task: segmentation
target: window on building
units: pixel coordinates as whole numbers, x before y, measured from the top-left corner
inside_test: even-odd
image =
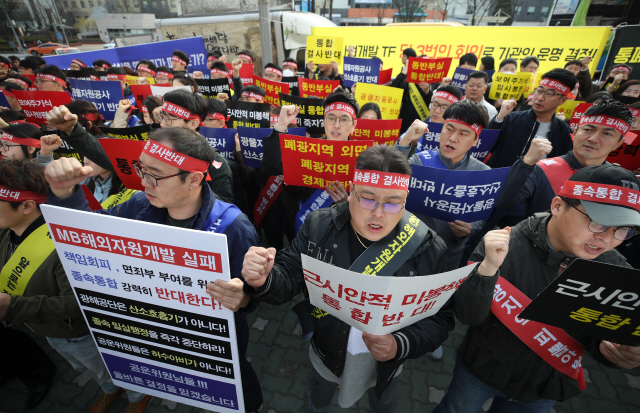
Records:
[[[146,8],[147,6],[148,8],[148,1],[144,0],[142,2],[142,6]]]
[[[468,5],[467,12],[467,14],[474,14],[475,8],[476,7],[472,5]]]
[[[177,1],[173,0],[169,3],[171,4],[171,8],[176,8],[176,2]]]
[[[73,8],[77,8],[78,6],[77,7],[77,2],[74,0],[75,1],[71,1],[71,7]]]
[[[518,15],[522,12],[522,6],[516,6],[515,10],[515,14]]]
[[[165,0],[161,0],[160,3],[162,8],[167,8],[168,6],[167,1]]]
[[[547,15],[549,11],[549,7],[547,6],[543,7],[542,6],[540,13],[541,11],[541,14],[546,16]]]
[[[95,7],[94,1],[93,0],[89,0],[89,6],[93,8],[94,7]]]
[[[81,8],[86,8],[86,4],[85,2],[81,0],[80,2]]]
[[[138,8],[139,6],[139,1],[137,0],[133,0],[133,4],[134,8]]]
[[[531,15],[535,14],[536,10],[536,6],[529,6],[527,9],[527,15]]]

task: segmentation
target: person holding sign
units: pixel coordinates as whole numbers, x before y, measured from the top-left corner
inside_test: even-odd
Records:
[[[494,106],[486,100],[484,95],[488,88],[488,83],[489,77],[485,72],[477,71],[471,73],[468,77],[465,92],[465,99],[482,105],[486,109],[490,119],[494,118],[498,112]]]
[[[430,111],[430,116],[422,121],[424,122],[445,123],[444,114],[450,106],[459,101],[462,100],[462,95],[459,89],[454,86],[446,85],[444,86],[440,86],[436,91],[433,96],[429,107]]]
[[[269,63],[265,66],[264,73],[264,79],[280,82],[282,81],[283,74],[282,69],[273,63]]]
[[[472,261],[480,262],[454,295],[456,318],[470,326],[460,347],[452,381],[446,394],[434,412],[475,412],[493,396],[492,410],[510,412],[551,412],[555,400],[562,401],[577,396],[586,386],[581,364],[584,352],[588,351],[594,360],[608,367],[631,369],[640,365],[640,347],[622,346],[533,321],[520,319],[517,315],[561,273],[577,258],[630,267],[614,248],[635,235],[640,225],[640,206],[628,200],[640,197],[640,180],[632,173],[613,164],[584,167],[568,179],[559,194],[551,202],[551,211],[535,215],[512,227],[488,232],[471,257]]]
[[[404,66],[401,72],[391,83],[391,87],[399,88],[403,89],[402,102],[398,118],[403,120],[400,132],[401,134],[408,130],[412,123],[416,119],[424,119],[429,116],[428,102],[430,101],[432,92],[429,83],[423,82],[417,84],[407,82],[407,77],[409,58],[415,56],[415,51],[412,49],[404,49],[402,59]]]
[[[153,130],[134,168],[146,190],[132,196],[130,200],[115,208],[97,211],[99,213],[171,226],[218,233],[226,235],[230,257],[231,282],[219,281],[207,284],[207,293],[227,308],[235,312],[236,329],[245,403],[247,412],[256,411],[262,403],[262,396],[258,379],[246,356],[248,341],[248,326],[245,314],[254,309],[254,301],[243,293],[243,284],[241,273],[244,254],[251,245],[257,244],[257,235],[253,226],[246,216],[236,206],[218,200],[204,180],[210,164],[216,160],[216,153],[203,136],[188,128],[174,128]],[[91,167],[83,166],[75,158],[61,158],[48,165],[45,174],[50,186],[48,204],[88,211],[88,205],[83,192],[76,185],[93,172]]]
[[[289,248],[277,253],[273,248],[251,247],[245,256],[242,271],[245,282],[245,292],[264,302],[279,305],[294,299],[305,287],[301,256],[305,254],[342,268],[377,276],[426,276],[443,272],[446,268],[445,245],[439,237],[415,216],[404,209],[412,169],[405,156],[387,145],[378,145],[363,151],[358,158],[348,201],[310,213]],[[332,316],[314,307],[308,299],[295,307],[306,335],[313,332],[309,354],[314,370],[311,378],[308,412],[322,412],[327,411],[336,388],[340,387],[338,401],[341,407],[348,408],[356,402],[368,391],[371,410],[376,413],[393,411],[395,386],[404,361],[422,356],[425,352],[434,350],[442,344],[453,327],[452,307],[449,301],[434,316],[426,318],[390,334],[379,336],[363,333]],[[407,237],[402,248],[384,259],[380,256],[396,241],[396,237]],[[359,310],[353,312],[353,319],[367,324],[366,315]]]

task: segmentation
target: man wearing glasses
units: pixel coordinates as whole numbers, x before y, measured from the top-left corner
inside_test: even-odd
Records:
[[[581,394],[585,382],[579,360],[566,369],[559,357],[547,357],[548,350],[536,343],[530,347],[521,338],[531,337],[540,331],[540,326],[533,328],[525,325],[511,329],[504,305],[491,304],[498,285],[511,299],[517,290],[529,299],[534,299],[577,258],[630,267],[615,248],[636,234],[640,224],[640,206],[628,200],[640,197],[640,182],[633,173],[615,165],[607,164],[581,168],[566,181],[562,189],[550,204],[550,212],[535,214],[515,226],[489,232],[470,258],[479,263],[454,295],[455,314],[461,322],[470,326],[460,347],[452,381],[446,394],[434,412],[476,412],[493,396],[491,411],[551,413],[555,400],[563,401]],[[569,331],[554,336],[558,343],[575,343],[570,350],[577,354],[584,350],[596,361],[608,367],[630,369],[640,366],[640,347],[624,346]],[[600,197],[594,196],[587,188],[595,188]]]
[[[67,91],[67,80],[63,71],[56,66],[52,65],[48,65],[36,71],[36,78],[34,82],[35,85],[39,91],[59,91],[63,92]]]
[[[188,128],[174,128],[157,129],[149,134],[149,138],[134,168],[145,190],[137,192],[131,199],[116,207],[95,212],[109,215],[178,227],[225,234],[227,237],[231,275],[232,279],[228,282],[218,280],[214,283],[207,284],[207,292],[227,308],[235,312],[235,317],[243,391],[247,413],[256,411],[262,403],[262,396],[257,376],[245,356],[248,343],[248,327],[246,314],[254,309],[254,302],[243,293],[241,274],[244,253],[253,245],[257,244],[256,230],[246,216],[235,206],[217,199],[205,181],[208,168],[215,159],[216,153],[203,136]],[[61,158],[48,165],[45,175],[50,187],[48,202],[53,205],[88,211],[88,204],[82,191],[77,184],[91,174],[93,168],[81,165],[75,158]],[[174,153],[185,159],[180,165],[159,155],[162,151]],[[143,408],[135,412],[144,412]]]
[[[430,112],[430,116],[424,119],[423,122],[445,123],[443,115],[452,104],[460,101],[463,97],[460,91],[457,87],[449,85],[440,86],[433,95],[429,108]]]
[[[360,272],[386,248],[391,240],[408,225],[415,225],[416,230],[403,248],[401,257],[394,256],[374,275],[381,276],[426,276],[446,271],[446,247],[440,238],[414,215],[404,209],[408,191],[411,169],[405,155],[385,144],[364,150],[358,158],[350,194],[346,202],[335,204],[331,207],[311,212],[289,248],[278,252],[273,248],[251,247],[245,256],[242,273],[245,280],[245,292],[264,302],[279,305],[294,299],[304,289],[305,283],[300,254],[305,254],[341,268]],[[394,389],[405,360],[416,358],[439,347],[453,327],[452,308],[448,302],[437,314],[390,334],[379,336],[363,333],[332,316],[319,313],[307,299],[296,307],[305,335],[313,331],[309,355],[314,368],[310,381],[308,412],[322,412],[327,411],[336,388],[340,387],[338,401],[341,407],[349,408],[368,392],[371,411],[377,413],[392,412],[394,404]],[[379,175],[376,183],[368,177],[373,174]],[[384,185],[395,180],[396,184]]]

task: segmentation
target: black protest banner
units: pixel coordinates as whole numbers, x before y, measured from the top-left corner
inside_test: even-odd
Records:
[[[299,92],[298,77],[296,76],[291,76],[289,77],[283,77],[281,81],[283,83],[287,83],[289,86],[289,91],[291,95],[295,96],[299,96]]]
[[[225,102],[228,109],[227,114],[229,118],[226,123],[228,128],[237,129],[238,126],[261,128],[270,128],[270,105],[266,103],[259,103],[227,100]]]
[[[300,110],[296,119],[297,125],[300,127],[306,127],[309,134],[324,134],[324,112],[323,99],[311,98],[304,98],[281,93],[280,96],[281,105],[296,105]]]
[[[54,150],[53,155],[54,159],[58,159],[62,157],[69,158],[75,158],[81,162],[83,162],[83,157],[69,144],[63,140],[62,145],[58,149]]]
[[[536,321],[562,328],[570,334],[591,337],[624,345],[640,346],[640,270],[592,261],[577,259],[520,313],[518,318]]]
[[[629,76],[629,79],[640,79],[640,42],[637,40],[640,39],[640,26],[636,25],[630,26],[620,26],[616,28],[614,38],[609,50],[602,74],[601,80],[606,79],[612,67],[618,64],[626,64],[632,67],[632,71]]]
[[[107,135],[113,138],[131,140],[148,141],[148,135],[150,131],[151,125],[146,124],[144,125],[128,128],[118,128],[100,127],[101,130]]]
[[[221,78],[219,79],[195,79],[198,86],[199,91],[206,99],[212,98],[216,98],[219,93],[226,93],[230,98],[231,96],[230,87],[228,78]]]

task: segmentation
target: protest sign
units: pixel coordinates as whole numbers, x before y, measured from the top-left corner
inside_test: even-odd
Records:
[[[71,97],[67,92],[49,91],[26,91],[14,90],[13,92],[28,122],[41,125],[46,124],[46,114],[54,107],[68,104],[72,101]]]
[[[68,80],[74,79],[83,80],[103,80],[99,76],[100,73],[105,73],[103,77],[106,81],[106,72],[98,72],[98,75],[92,75],[88,68],[82,68],[79,70],[63,70]]]
[[[493,148],[498,139],[500,130],[494,129],[483,129],[480,134],[478,142],[470,150],[470,155],[478,160],[482,161],[486,158]],[[428,126],[429,132],[425,133],[418,143],[416,153],[426,150],[431,150],[435,151],[439,150],[440,145],[439,145],[441,130],[444,125],[442,124],[431,122],[426,122]]]
[[[113,120],[116,112],[119,105],[119,101],[124,99],[122,87],[119,81],[97,81],[87,80],[69,79],[73,92],[73,98],[77,100],[84,100],[93,103],[105,120]]]
[[[424,150],[432,150],[437,151],[439,148],[440,135],[444,124],[433,122],[425,122],[428,127],[428,132],[424,134],[417,144],[416,153],[418,153]]]
[[[475,264],[444,273],[411,277],[381,277],[353,272],[301,254],[304,277],[311,304],[346,323],[357,330],[376,335],[386,335],[437,313],[471,272]],[[388,244],[392,255],[400,250],[408,238],[405,229],[401,229],[399,235]],[[417,227],[419,220],[414,216],[411,224],[406,225]],[[376,257],[377,262],[387,262],[390,258]],[[372,261],[371,268],[376,265]]]
[[[269,104],[279,106],[280,102],[279,93],[289,94],[289,85],[286,83],[268,80],[258,76],[254,76],[254,83],[265,90],[266,94],[264,101]]]
[[[632,69],[628,79],[640,79],[640,43],[637,42],[640,37],[640,26],[636,25],[632,25],[626,26],[622,25],[614,28],[614,37],[609,49],[600,80],[606,79],[612,67],[618,64],[628,64]]]
[[[145,189],[141,182],[141,178],[137,176],[133,166],[139,159],[141,153],[145,145],[145,141],[116,139],[100,139],[99,141],[106,153],[118,176],[126,188],[145,191]]]
[[[410,57],[408,63],[408,69],[406,78],[407,82],[416,83],[426,82],[429,83],[434,83],[441,82],[444,77],[446,77],[450,67],[452,59],[450,58],[429,58],[427,59]]]
[[[324,134],[324,112],[323,99],[311,98],[306,98],[289,95],[280,94],[281,106],[290,105],[294,105],[299,108],[299,112],[296,118],[296,122],[299,127],[306,127],[308,132],[311,134]]]
[[[270,128],[255,128],[238,126],[237,131],[240,142],[241,152],[244,164],[247,167],[261,168],[264,150],[263,139],[269,136],[274,130]],[[288,128],[288,135],[305,136],[306,132],[306,128],[302,127],[300,128]]]
[[[383,119],[397,119],[402,101],[403,89],[386,86],[368,84],[364,83],[365,84],[358,84],[355,96],[357,101],[361,107],[368,102],[374,102],[379,105]]]
[[[336,87],[340,86],[340,80],[329,81],[331,80],[318,80],[306,79],[302,77],[298,79],[299,89],[299,93],[300,97],[306,98],[311,97],[319,98],[323,99],[335,90]]]
[[[145,141],[149,140],[148,135],[150,131],[151,125],[147,124],[143,125],[125,128],[119,128],[99,127],[104,133],[113,138],[129,140]]]
[[[291,76],[289,77],[283,77],[282,80],[283,83],[287,83],[289,86],[289,94],[295,96],[299,96],[299,83],[298,85],[299,78],[296,76]]]
[[[85,199],[87,200],[89,208],[93,211],[96,211],[104,209],[100,203],[99,203],[90,189],[85,184],[81,184],[80,187],[84,193]]]
[[[391,83],[392,73],[392,69],[388,69],[384,70],[381,70],[379,74],[378,84],[381,85],[385,86],[389,86]]]
[[[628,144],[623,141],[622,145],[609,154],[606,160],[611,163],[615,163],[622,167],[631,171],[635,171],[640,169],[640,155],[638,155],[638,151],[640,148],[640,142],[632,142],[636,144]],[[630,131],[639,135],[640,131]]]
[[[460,68],[462,67],[456,67],[450,85],[457,87],[459,89],[463,96],[466,94],[466,85],[468,80],[468,76],[476,70]]]
[[[239,75],[243,86],[246,86],[254,84],[254,65],[247,63],[243,63],[239,70]],[[225,64],[231,73],[233,72],[233,68],[230,62]],[[241,91],[233,91],[238,93]]]
[[[505,100],[510,99],[518,100],[522,96],[526,86],[529,85],[532,79],[532,73],[528,72],[522,72],[515,74],[502,73],[498,72],[494,74],[491,87],[489,94],[489,99],[497,99],[501,98]]]
[[[151,61],[158,66],[172,66],[172,51],[177,49],[186,53],[190,58],[190,63],[188,68],[193,70],[208,71],[206,65],[207,53],[202,37],[192,37],[185,39],[164,41],[109,49],[102,49],[93,51],[44,57],[47,64],[67,68],[73,59],[79,59],[88,63],[101,59],[111,62],[113,66],[120,67],[120,66],[129,67],[134,70],[141,59],[146,59]]]
[[[218,279],[229,281],[230,275],[226,236],[209,232],[197,231],[44,205],[42,209],[61,260],[92,336],[115,385],[172,401],[221,412],[243,412],[244,408],[234,314],[205,292],[206,283]]]
[[[564,113],[565,119],[572,119],[575,110],[578,105],[585,103],[585,102],[578,101],[572,100],[567,100],[565,103],[559,106],[558,107],[556,111],[556,115],[559,113]],[[586,104],[590,106],[592,104]]]
[[[259,103],[227,100],[225,100],[228,109],[227,114],[229,118],[226,123],[228,128],[235,129],[240,126],[259,128],[270,128],[270,105],[267,103]]]
[[[344,62],[343,71],[344,87],[350,87],[357,82],[377,84],[379,83],[380,65],[380,61],[376,59],[365,59],[350,57],[345,57]]]
[[[519,314],[519,318],[535,321],[562,328],[571,334],[604,340],[624,345],[636,346],[640,345],[640,309],[638,302],[640,291],[640,282],[639,271],[635,269],[578,258],[573,262],[552,282]]]
[[[314,64],[329,64],[333,61],[337,62],[339,66],[342,64],[343,50],[343,40],[341,37],[323,36],[307,36],[306,63],[313,61]]]
[[[176,87],[172,86],[150,85],[135,85],[129,86],[135,99],[137,108],[141,108],[146,97],[151,95],[156,97],[163,98],[164,94],[172,91],[179,90],[184,90],[190,93],[192,92],[190,86],[178,86]]]
[[[333,202],[333,201],[329,194],[323,189],[317,189],[309,198],[300,208],[296,214],[295,227],[296,234],[302,225],[305,221],[308,214],[316,210],[323,208],[329,207]]]
[[[362,151],[369,147],[373,146],[373,141],[336,141],[301,137],[284,134],[280,134],[280,144],[285,182],[287,185],[306,186],[324,189],[329,182],[339,181],[344,187],[348,188],[348,182],[352,179],[357,158]]]
[[[139,79],[142,77],[137,76],[127,75],[125,80],[127,85],[131,86],[132,85],[138,85],[139,83]],[[155,84],[155,78],[151,77],[144,77],[148,83],[149,84]]]
[[[3,89],[1,94],[0,92],[0,107],[3,107],[11,109],[11,107],[5,95],[6,91],[4,90]]]
[[[224,128],[217,128],[201,127],[198,132],[207,139],[208,143],[214,148],[220,151],[220,154],[228,160],[234,160],[232,153],[236,149],[235,140],[235,135],[238,131],[236,129]]]
[[[218,79],[194,79],[198,85],[198,90],[204,97],[208,99],[215,98],[220,93],[226,93],[230,98],[231,96],[229,81],[227,78],[222,78]]]
[[[570,126],[574,131],[574,133],[579,125],[580,119],[588,108],[594,104],[588,103],[580,102],[580,104],[574,108],[571,118],[570,122]]]
[[[399,132],[401,127],[402,121],[401,119],[382,120],[383,119],[357,119],[356,126],[351,136],[355,140],[372,140],[377,143],[393,146],[399,138]]]
[[[61,146],[53,152],[54,159],[58,159],[62,157],[69,158],[74,158],[82,162],[84,161],[83,156],[80,155],[70,144],[63,140]]]
[[[457,220],[472,222],[489,218],[508,174],[510,168],[503,168],[479,171],[455,171],[447,169],[432,168],[420,165],[412,165],[413,174],[411,178],[409,195],[406,202],[406,210],[450,222]],[[431,152],[431,156],[438,156],[436,152]]]

